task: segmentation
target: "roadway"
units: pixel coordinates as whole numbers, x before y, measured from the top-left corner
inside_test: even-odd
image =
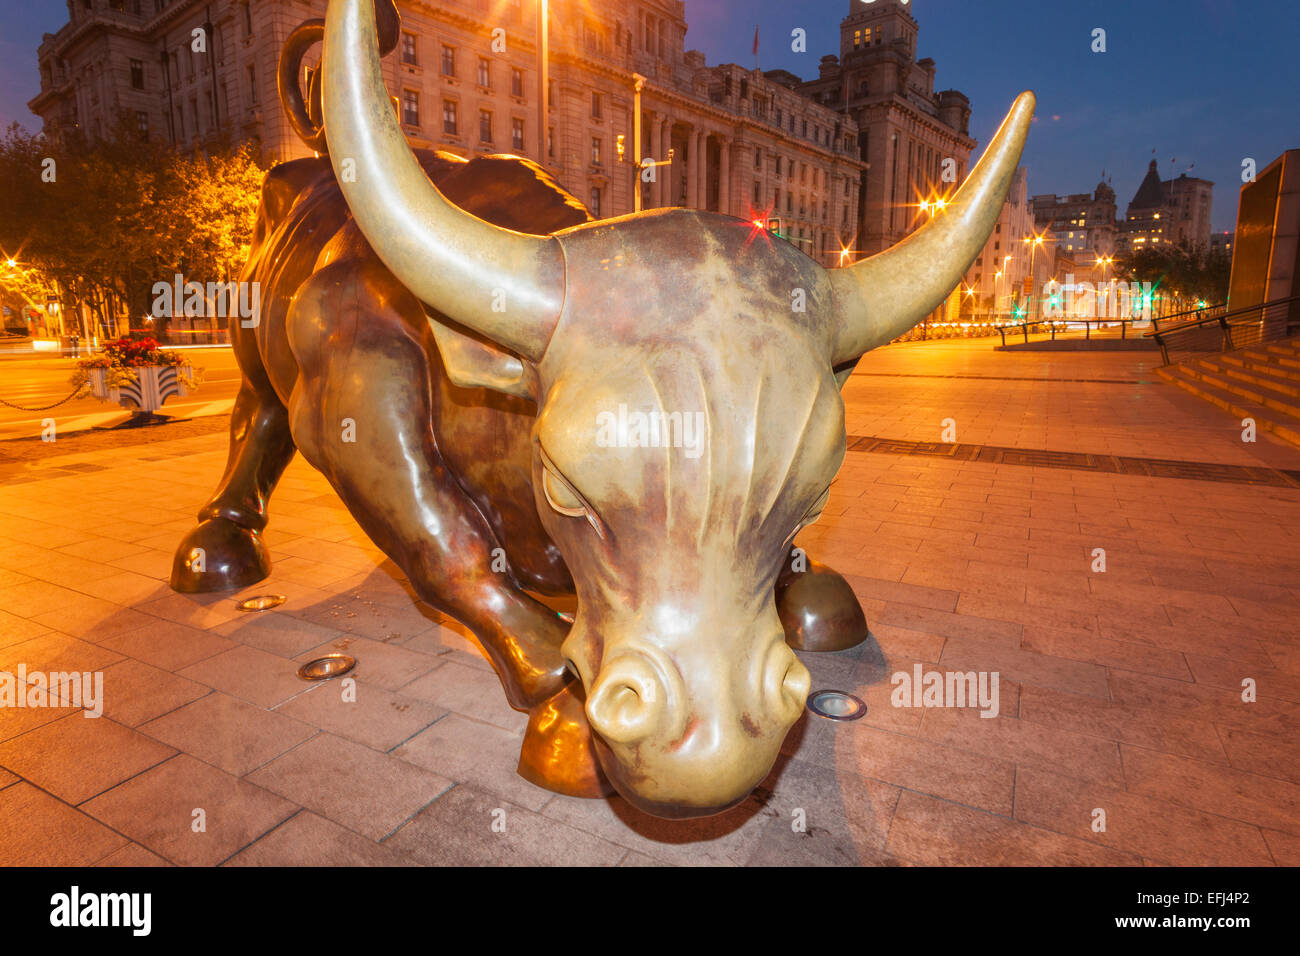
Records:
[[[75,359],[39,355],[10,353],[0,358],[0,400],[29,408],[48,405],[67,397],[72,387],[69,380],[75,367]],[[192,357],[193,365],[204,370],[198,390],[184,397],[170,399],[159,412],[166,415],[181,417],[228,413],[239,386],[240,376],[230,347],[178,348]],[[0,404],[0,441],[41,435],[44,419],[53,418],[59,431],[66,432],[112,425],[127,418],[127,413],[115,405],[90,397],[67,402],[47,411],[27,411]]]

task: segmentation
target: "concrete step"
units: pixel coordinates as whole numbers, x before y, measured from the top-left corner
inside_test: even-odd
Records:
[[[1251,402],[1300,419],[1300,401],[1294,397],[1265,386],[1248,384],[1219,371],[1208,370],[1199,364],[1183,366],[1184,370],[1192,377]]]
[[[1239,357],[1225,355],[1216,360],[1203,360],[1198,363],[1199,367],[1216,374],[1223,375],[1242,382],[1247,385],[1272,390],[1295,399],[1300,399],[1300,370],[1295,370],[1291,376],[1266,363],[1238,365]]]
[[[1255,421],[1257,429],[1269,432],[1289,443],[1300,447],[1300,408],[1293,408],[1288,412],[1253,401],[1194,374],[1194,370],[1187,366],[1174,365],[1155,370],[1160,377],[1241,419],[1250,418]]]
[[[1279,355],[1262,354],[1246,350],[1211,357],[1202,361],[1221,361],[1226,365],[1246,369],[1255,369],[1274,375],[1291,379],[1300,379],[1300,358],[1288,360]]]
[[[1293,358],[1300,357],[1300,340],[1293,338],[1265,344],[1262,348],[1264,352],[1281,356],[1285,358]],[[1255,349],[1261,348],[1256,345]]]

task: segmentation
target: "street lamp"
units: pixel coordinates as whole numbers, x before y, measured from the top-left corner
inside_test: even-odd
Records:
[[[1031,289],[1031,304],[1037,311],[1037,297],[1032,294],[1033,286],[1036,285],[1036,275],[1034,267],[1036,249],[1044,243],[1044,234],[1036,234],[1031,237],[1024,237],[1023,242],[1030,245],[1031,251],[1031,267],[1030,271]]]
[[[633,124],[635,182],[633,192],[634,212],[641,212],[643,207],[642,190],[641,191],[643,170],[664,166],[671,166],[676,152],[673,148],[669,148],[666,161],[657,161],[652,157],[642,157],[642,112],[641,103],[642,91],[647,79],[638,73],[633,73],[634,91]],[[618,162],[625,162],[626,149],[625,138],[621,133],[617,139]]]

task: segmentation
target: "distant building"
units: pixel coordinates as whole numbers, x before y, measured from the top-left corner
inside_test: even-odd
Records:
[[[1231,256],[1235,238],[1235,232],[1225,231],[1224,232],[1211,234],[1210,239],[1210,250],[1212,254],[1225,254]]]
[[[1116,198],[1114,190],[1103,180],[1092,193],[1074,194],[1063,196],[1048,194],[1034,196],[1031,201],[1036,231],[1049,234],[1056,248],[1082,262],[1090,254],[1095,258],[1113,255],[1116,245]]]
[[[1127,251],[1169,243],[1183,246],[1194,251],[1208,252],[1210,239],[1210,219],[1214,184],[1210,181],[1188,176],[1184,173],[1175,179],[1166,181],[1160,179],[1157,160],[1152,159],[1147,174],[1129,205],[1119,233],[1121,251]]]
[[[1016,172],[994,229],[981,253],[967,273],[958,291],[961,296],[961,315],[973,318],[1004,318],[1012,314],[1017,304],[1025,301],[1024,282],[1029,275],[1031,255],[1023,239],[1033,234],[1033,218],[1027,195],[1027,175],[1024,167],[1019,167]]]
[[[383,61],[384,74],[410,143],[461,154],[511,153],[537,159],[600,218],[634,210],[633,128],[634,72],[647,78],[642,93],[643,155],[673,162],[642,187],[645,207],[684,206],[781,221],[781,232],[825,265],[838,264],[841,245],[858,234],[863,172],[857,122],[836,106],[820,103],[800,90],[798,78],[728,65],[707,67],[704,54],[683,48],[687,27],[682,0],[551,0],[547,154],[539,156],[536,4],[519,0],[399,0],[403,26],[399,48]],[[179,146],[202,147],[219,135],[259,143],[266,162],[309,156],[283,116],[276,90],[277,65],[285,38],[304,20],[325,15],[326,0],[68,0],[69,22],[55,34],[46,34],[38,52],[42,91],[28,104],[53,138],[72,128],[103,136],[121,114],[145,137],[160,137]],[[492,51],[492,29],[506,29],[506,53]],[[627,162],[619,163],[618,137],[624,137]],[[194,51],[195,30],[204,35],[203,51]],[[317,67],[317,51],[303,67]]]
[[[840,24],[840,54],[822,57],[819,78],[799,84],[796,90],[844,116],[846,130],[853,123],[862,161],[855,249],[866,255],[884,250],[929,220],[919,203],[948,194],[964,179],[975,142],[969,135],[970,101],[958,90],[934,91],[935,63],[931,58],[916,60],[918,24],[914,16],[916,4],[903,0],[874,0],[870,4],[849,0],[849,14]]]

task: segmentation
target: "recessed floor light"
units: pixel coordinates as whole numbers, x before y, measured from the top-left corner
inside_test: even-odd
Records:
[[[267,610],[284,604],[287,600],[284,595],[267,594],[251,597],[238,603],[236,608],[241,611],[250,612]]]
[[[867,714],[867,705],[860,698],[844,692],[832,690],[822,690],[810,694],[806,707],[817,716],[836,721],[853,721],[861,718]]]
[[[353,669],[357,663],[354,657],[342,654],[330,654],[306,663],[299,668],[297,676],[308,681],[323,681],[344,675]]]

